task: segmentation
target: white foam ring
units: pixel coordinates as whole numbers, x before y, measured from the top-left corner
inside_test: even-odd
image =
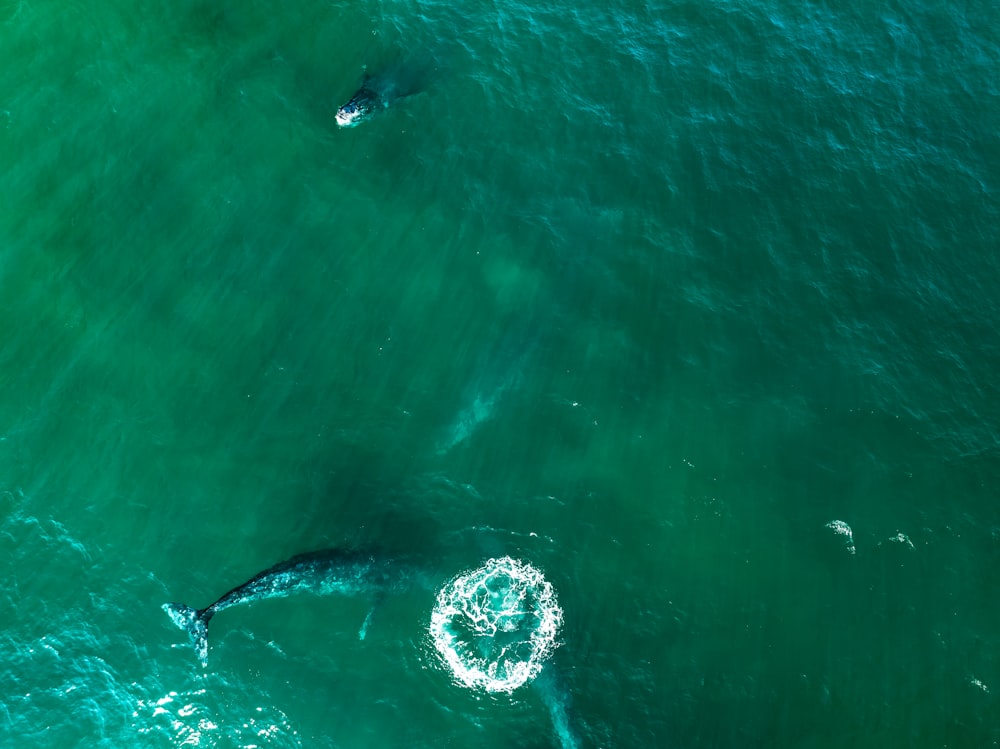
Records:
[[[524,562],[507,557],[487,560],[480,568],[454,578],[440,590],[431,616],[430,633],[438,652],[461,684],[491,692],[510,692],[534,678],[555,646],[563,615],[552,586],[537,569]]]

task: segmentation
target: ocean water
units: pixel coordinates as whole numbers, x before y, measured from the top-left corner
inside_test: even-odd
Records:
[[[0,624],[0,744],[30,747],[980,747],[1000,745],[1000,502],[1000,130],[1000,7],[988,2],[767,0],[707,2],[341,2],[12,0],[0,4]],[[543,570],[563,611],[557,646],[533,684],[499,694],[464,687],[447,669],[428,634],[435,591],[418,589],[383,599],[306,595],[233,607],[212,621],[207,669],[160,607],[170,600],[201,607],[268,566],[306,550],[361,546],[421,560],[435,586],[505,555]],[[418,91],[357,128],[337,129],[333,115],[368,73],[392,72]]]

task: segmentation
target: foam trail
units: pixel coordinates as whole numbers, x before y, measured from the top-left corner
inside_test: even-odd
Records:
[[[499,400],[511,389],[515,389],[520,385],[521,379],[520,371],[516,370],[489,393],[477,391],[468,405],[461,409],[452,423],[447,430],[446,436],[438,445],[437,454],[441,455],[445,454],[458,445],[466,441],[475,433],[479,426],[493,418]]]
[[[507,397],[521,388],[524,381],[524,373],[536,347],[537,332],[523,330],[520,326],[503,338],[493,350],[485,354],[479,361],[463,394],[463,405],[438,441],[436,451],[438,455],[443,455],[467,441],[485,424],[492,420],[496,415],[498,408]]]

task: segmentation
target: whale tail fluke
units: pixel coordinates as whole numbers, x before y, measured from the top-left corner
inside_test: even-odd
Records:
[[[208,649],[208,637],[207,626],[212,614],[208,608],[200,611],[186,605],[178,603],[165,603],[162,607],[177,626],[186,631],[190,636],[197,656],[203,667],[207,667]]]

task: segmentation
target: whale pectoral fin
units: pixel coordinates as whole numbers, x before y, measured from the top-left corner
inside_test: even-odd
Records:
[[[359,640],[363,641],[366,637],[368,627],[369,627],[375,608],[373,607],[368,613],[365,618],[358,633]]]
[[[358,633],[359,640],[363,640],[366,638],[367,632],[373,616],[376,610],[382,603],[385,599],[385,594],[379,591],[376,595],[371,608],[364,620]]]

